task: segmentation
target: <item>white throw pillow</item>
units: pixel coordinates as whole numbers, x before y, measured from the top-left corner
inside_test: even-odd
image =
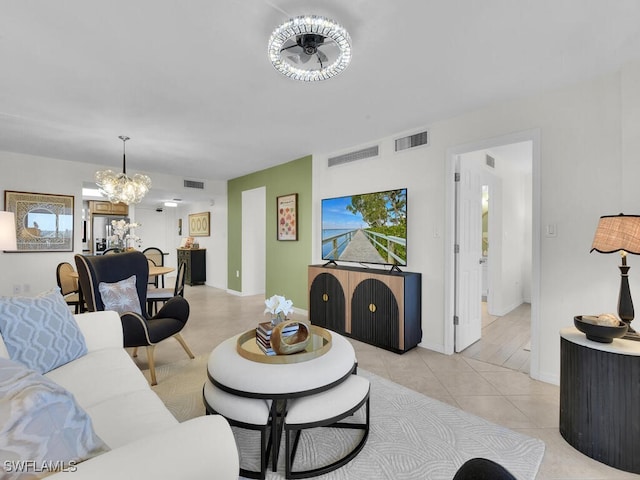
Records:
[[[60,292],[60,288],[56,287],[35,297],[0,297],[0,331],[11,359],[19,362],[40,373],[45,373],[86,354],[87,350],[84,337]]]
[[[105,310],[112,310],[122,314],[126,312],[134,312],[138,314],[142,314],[136,287],[136,276],[134,275],[124,280],[113,283],[99,282],[99,290]]]
[[[77,463],[109,450],[102,440],[95,434],[90,417],[76,402],[72,394],[54,382],[19,363],[0,357],[0,458],[3,462],[0,468],[11,478],[41,478],[55,471],[67,470],[72,471]]]

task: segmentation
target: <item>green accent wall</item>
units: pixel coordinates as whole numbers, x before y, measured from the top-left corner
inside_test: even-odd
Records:
[[[312,257],[312,156],[307,156],[296,160],[230,180],[227,185],[228,205],[228,264],[227,281],[228,289],[242,292],[242,278],[236,277],[236,271],[242,272],[242,192],[265,186],[266,190],[266,293],[266,298],[278,293],[292,300],[295,308],[308,309],[307,269]],[[297,205],[298,241],[278,241],[276,235],[277,231],[276,202],[277,196],[298,193]],[[262,311],[256,314],[261,315]]]

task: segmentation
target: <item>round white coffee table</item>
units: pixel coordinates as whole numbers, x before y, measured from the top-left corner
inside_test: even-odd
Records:
[[[232,394],[244,397],[272,399],[272,423],[271,427],[272,437],[272,453],[273,471],[277,470],[277,458],[280,436],[282,429],[281,417],[277,411],[286,411],[286,401],[290,399],[315,394],[329,389],[343,382],[355,371],[356,365],[355,352],[350,342],[341,335],[331,331],[331,348],[324,354],[303,362],[283,364],[256,362],[248,359],[239,354],[237,348],[238,339],[243,333],[230,338],[221,343],[211,352],[207,366],[209,380],[217,387]]]

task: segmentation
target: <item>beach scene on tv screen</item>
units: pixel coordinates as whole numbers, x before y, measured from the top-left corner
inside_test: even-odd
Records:
[[[407,265],[406,245],[407,211],[407,189],[399,189],[387,191],[356,195],[322,200],[322,252],[324,260],[328,260],[380,264]]]

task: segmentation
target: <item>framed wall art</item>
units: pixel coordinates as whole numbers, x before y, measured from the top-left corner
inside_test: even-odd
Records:
[[[200,236],[210,236],[210,212],[201,212],[203,213],[189,214],[189,236],[193,237]]]
[[[277,240],[282,241],[297,241],[297,193],[277,197]]]
[[[17,252],[72,252],[74,236],[74,196],[38,193],[10,191],[5,190],[5,210],[14,212],[16,220]]]

